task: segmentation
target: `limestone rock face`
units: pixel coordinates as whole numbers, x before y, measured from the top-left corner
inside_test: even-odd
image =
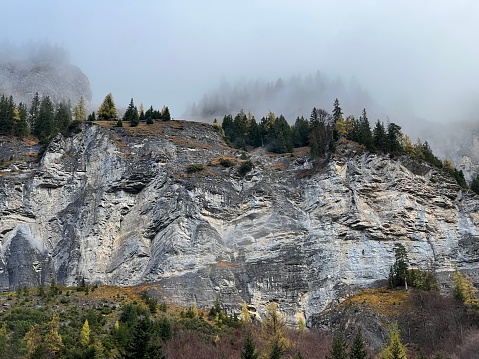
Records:
[[[68,138],[57,136],[37,164],[2,172],[0,179],[0,285],[4,290],[48,282],[54,277],[60,284],[75,285],[84,277],[87,282],[117,285],[154,284],[165,300],[189,306],[196,300],[199,306],[210,306],[218,295],[228,309],[239,308],[244,300],[260,312],[266,302],[275,300],[291,322],[302,314],[311,325],[311,318],[357,290],[384,283],[394,259],[394,244],[400,242],[406,247],[412,266],[424,269],[434,267],[445,286],[454,267],[468,271],[477,283],[479,266],[479,201],[477,196],[463,190],[450,178],[438,170],[405,158],[391,158],[362,151],[347,143],[340,144],[334,157],[320,168],[314,167],[307,155],[278,155],[250,153],[255,168],[243,177],[239,175],[240,153],[226,146],[218,132],[210,125],[189,122],[171,121],[135,128],[107,128],[97,125],[85,125],[82,132]],[[187,166],[203,163],[205,170],[187,174]],[[220,157],[229,157],[237,166],[225,167],[218,164]]]
[[[17,60],[4,58],[0,57],[0,94],[11,95],[17,104],[23,102],[29,106],[36,92],[41,96],[50,96],[55,102],[66,101],[70,100],[75,105],[79,100],[82,95],[88,103],[92,98],[92,94],[88,77],[77,67],[73,65],[65,63],[57,63],[52,61],[34,62],[23,60]]]

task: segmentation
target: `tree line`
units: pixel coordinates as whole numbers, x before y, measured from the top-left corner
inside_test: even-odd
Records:
[[[283,115],[277,116],[271,111],[257,123],[252,113],[245,114],[242,109],[235,117],[229,114],[224,116],[221,126],[227,141],[231,146],[245,150],[249,147],[257,147],[264,146],[274,153],[287,153],[298,147],[309,146],[312,159],[322,158],[334,152],[337,143],[341,138],[358,143],[371,152],[386,154],[393,156],[407,155],[413,158],[424,161],[450,174],[462,188],[468,188],[462,170],[457,170],[449,160],[442,161],[435,156],[427,141],[423,142],[419,139],[414,144],[409,137],[401,131],[401,127],[393,122],[384,123],[378,119],[372,129],[365,108],[359,118],[352,115],[344,116],[338,99],[336,99],[331,114],[323,109],[313,108],[309,120],[302,117],[297,117],[294,125],[290,126]],[[476,193],[479,193],[479,186],[478,184]]]
[[[49,96],[40,97],[38,91],[34,96],[29,107],[21,101],[17,106],[12,96],[7,97],[3,94],[0,98],[0,135],[25,137],[31,134],[35,135],[39,138],[41,142],[46,143],[58,133],[65,133],[73,121],[85,120],[86,108],[84,97],[81,97],[77,105],[72,108],[71,103],[63,101],[55,104]]]
[[[155,120],[160,120],[167,121],[172,120],[168,106],[163,106],[162,110],[155,110],[152,105],[148,110],[145,111],[141,103],[140,108],[135,106],[133,98],[131,98],[130,102],[122,118],[118,118],[117,112],[113,97],[111,93],[107,94],[98,111],[98,120],[109,121],[117,121],[117,126],[122,128],[124,120],[125,121],[129,122],[131,127],[135,127],[141,122],[146,122],[146,124],[153,124]],[[97,118],[94,112],[88,116],[88,121],[95,121]]]
[[[73,107],[70,101],[63,101],[56,103],[48,96],[41,97],[37,92],[34,96],[30,105],[21,102],[17,105],[12,96],[1,95],[0,100],[0,135],[25,137],[31,134],[36,135],[42,143],[47,143],[58,133],[65,133],[81,121],[109,120],[116,121],[118,126],[122,126],[122,121],[128,121],[131,126],[136,126],[142,121],[151,124],[155,121],[160,120],[166,121],[172,119],[167,105],[158,111],[151,106],[145,111],[142,104],[139,109],[135,106],[132,98],[123,117],[119,119],[113,97],[111,93],[107,95],[97,111],[87,115],[87,108],[85,100],[82,95],[77,104]]]

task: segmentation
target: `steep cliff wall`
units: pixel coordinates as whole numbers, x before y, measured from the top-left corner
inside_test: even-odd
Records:
[[[0,176],[0,287],[14,289],[20,286],[47,283],[54,277],[59,283],[76,285],[83,276],[90,283],[130,285],[146,282],[157,284],[158,294],[183,305],[211,305],[218,294],[227,307],[236,307],[245,301],[260,309],[267,301],[276,300],[291,321],[298,314],[308,319],[357,289],[377,285],[386,279],[394,257],[394,243],[399,241],[406,247],[412,264],[423,269],[433,265],[445,284],[455,266],[468,271],[477,282],[479,265],[479,199],[462,191],[453,180],[436,170],[403,158],[393,159],[361,151],[352,144],[342,143],[335,156],[320,169],[313,169],[307,155],[250,154],[255,168],[242,178],[238,173],[239,153],[226,146],[221,137],[210,125],[170,120],[147,127],[110,129],[97,125],[86,125],[81,133],[69,138],[56,137],[37,165],[18,166]],[[198,163],[209,165],[202,171],[187,175],[186,166]],[[221,167],[217,159],[228,156],[237,167]]]
[[[36,62],[3,58],[0,53],[0,94],[11,95],[17,104],[23,102],[29,106],[36,92],[42,97],[50,96],[54,102],[66,101],[70,101],[75,105],[79,100],[82,95],[89,104],[92,98],[92,94],[88,77],[76,66],[62,62],[48,61]]]

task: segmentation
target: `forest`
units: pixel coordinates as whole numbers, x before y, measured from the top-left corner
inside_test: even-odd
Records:
[[[351,115],[344,117],[339,101],[335,99],[332,114],[323,109],[313,108],[309,119],[298,116],[291,127],[282,115],[277,116],[271,110],[266,117],[262,117],[258,123],[252,114],[241,111],[234,117],[230,115],[225,115],[221,124],[226,139],[231,146],[245,150],[251,148],[265,146],[268,150],[278,153],[287,153],[298,147],[309,146],[311,157],[315,159],[324,158],[334,153],[336,144],[341,139],[357,142],[366,150],[371,152],[390,155],[391,157],[405,155],[420,161],[424,161],[437,168],[445,171],[451,175],[461,187],[468,188],[462,170],[457,170],[449,159],[441,160],[435,156],[427,141],[423,142],[419,139],[414,144],[407,134],[402,133],[400,126],[392,122],[385,124],[378,119],[372,130],[365,108],[358,119]],[[471,189],[478,193],[477,176],[471,185]],[[215,118],[215,124],[219,125]]]
[[[292,358],[362,359],[369,358],[399,359],[412,358],[472,358],[479,343],[477,290],[468,276],[455,271],[453,296],[440,294],[432,271],[421,273],[409,268],[407,254],[398,247],[395,262],[392,266],[393,280],[385,287],[360,291],[335,309],[343,321],[326,331],[307,327],[303,317],[298,317],[295,325],[287,324],[278,302],[269,302],[259,320],[258,313],[252,312],[245,302],[240,310],[224,308],[218,296],[212,308],[199,308],[195,301],[188,309],[158,300],[158,291],[154,286],[114,287],[91,285],[82,280],[78,287],[60,287],[53,280],[49,285],[36,288],[19,288],[16,292],[0,293],[0,358],[70,358],[240,358],[244,359],[265,358],[273,359]],[[383,319],[385,343],[381,346],[368,341],[372,339],[367,317],[372,315]],[[410,281],[411,287],[406,291],[404,283],[406,276]],[[344,322],[353,322],[354,326],[344,326]]]

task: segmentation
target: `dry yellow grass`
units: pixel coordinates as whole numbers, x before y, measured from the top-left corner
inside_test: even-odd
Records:
[[[220,261],[214,264],[214,266],[218,268],[232,268],[241,266],[238,264],[224,261]]]
[[[343,304],[353,304],[366,305],[376,310],[382,314],[389,315],[396,314],[406,306],[411,305],[411,293],[404,290],[392,290],[385,288],[379,288],[377,289],[367,289],[359,292],[346,300]]]
[[[306,146],[304,147],[294,148],[292,153],[294,157],[303,157],[310,154],[310,147]]]
[[[281,171],[286,169],[286,165],[283,163],[277,163],[267,166],[268,169],[272,171]]]
[[[210,162],[210,165],[215,166],[221,165],[220,164],[221,160],[228,160],[232,162],[234,164],[238,163],[238,161],[235,157],[231,156],[219,156],[221,157],[217,157],[213,158]]]

